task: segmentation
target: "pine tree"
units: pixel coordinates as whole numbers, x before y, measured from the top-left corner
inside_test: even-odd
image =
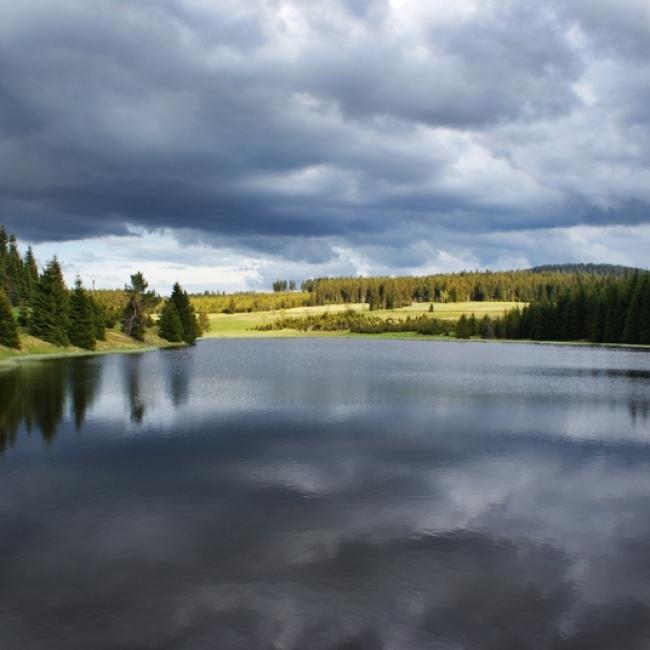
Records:
[[[16,321],[13,316],[11,305],[5,293],[0,288],[0,346],[20,349],[20,343]]]
[[[60,264],[55,256],[46,266],[36,286],[32,302],[32,312],[29,325],[30,334],[60,346],[66,346],[69,342],[68,334],[69,300]]]
[[[71,344],[85,349],[94,349],[96,345],[94,316],[92,302],[82,285],[81,279],[77,276],[70,300],[68,330],[69,339]]]
[[[194,311],[194,309],[189,300],[187,293],[180,287],[179,283],[175,283],[170,299],[170,302],[174,303],[182,325],[182,340],[189,344],[194,344],[197,338],[200,334],[199,326]]]
[[[179,342],[183,341],[183,326],[175,302],[171,300],[168,300],[162,310],[160,318],[158,322],[159,328],[159,336],[164,339],[171,342]]]

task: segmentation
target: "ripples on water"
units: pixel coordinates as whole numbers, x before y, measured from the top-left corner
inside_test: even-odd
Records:
[[[296,649],[523,648],[650,648],[650,353],[599,348],[314,339],[201,342],[196,348],[153,353],[31,363],[0,374],[0,647],[9,649],[230,648]]]

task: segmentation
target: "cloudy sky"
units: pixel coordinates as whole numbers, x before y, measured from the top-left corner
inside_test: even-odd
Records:
[[[512,268],[547,262],[592,261],[647,265],[650,230],[650,4],[645,0],[454,1],[444,0],[231,0],[0,0],[0,219],[25,242],[33,242],[40,260],[58,252],[69,275],[96,276],[99,286],[119,286],[138,268],[162,291],[177,278],[190,289],[266,288],[276,276],[300,278],[326,274],[406,274],[478,268]]]

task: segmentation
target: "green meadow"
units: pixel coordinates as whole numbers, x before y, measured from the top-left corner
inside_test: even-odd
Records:
[[[291,329],[267,331],[257,331],[256,327],[270,323],[281,317],[299,317],[350,310],[364,312],[383,318],[402,319],[424,315],[438,319],[456,321],[464,314],[468,316],[473,314],[479,319],[486,315],[496,317],[515,307],[522,307],[525,303],[507,302],[494,302],[483,301],[479,302],[433,303],[433,312],[429,311],[431,303],[426,302],[414,303],[406,307],[387,310],[377,310],[370,312],[367,304],[363,303],[337,304],[321,306],[300,307],[287,309],[244,313],[226,314],[221,313],[209,314],[210,331],[204,333],[204,337],[217,338],[238,337],[257,337],[272,338],[292,336],[334,336],[347,335],[347,332],[301,332]],[[401,333],[400,338],[409,338],[409,333]]]

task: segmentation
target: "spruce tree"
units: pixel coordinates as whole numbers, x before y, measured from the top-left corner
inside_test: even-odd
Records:
[[[69,299],[60,264],[55,256],[46,266],[36,286],[32,302],[32,312],[30,317],[29,328],[30,334],[59,346],[64,346],[69,343],[68,330],[69,306]]]
[[[197,338],[200,334],[199,326],[195,315],[193,307],[186,292],[180,287],[179,283],[175,283],[170,299],[170,302],[174,303],[182,325],[182,340],[189,344],[194,344]]]
[[[183,341],[183,326],[175,302],[169,299],[163,308],[160,318],[158,322],[159,328],[159,336],[164,339],[171,342],[179,342]]]
[[[71,344],[85,349],[94,349],[96,345],[94,314],[91,298],[87,294],[82,285],[81,279],[77,276],[70,300],[68,330],[69,339]]]
[[[29,317],[28,328],[30,334],[38,338],[45,340],[50,340],[56,325],[54,296],[52,294],[44,272],[34,288],[31,304],[31,313]]]
[[[2,346],[19,349],[20,345],[17,323],[13,316],[11,305],[5,293],[0,288],[0,346]]]

